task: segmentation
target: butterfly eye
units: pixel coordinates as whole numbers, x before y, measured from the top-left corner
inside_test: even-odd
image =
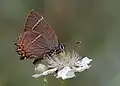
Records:
[[[60,49],[63,50],[64,50],[65,46],[64,44],[60,44]]]

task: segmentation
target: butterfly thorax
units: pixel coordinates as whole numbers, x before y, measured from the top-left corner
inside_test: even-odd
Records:
[[[46,55],[52,56],[52,55],[61,53],[64,49],[64,45],[62,44],[57,44],[59,45],[55,47],[50,50],[49,52],[45,53],[45,55],[48,54]]]

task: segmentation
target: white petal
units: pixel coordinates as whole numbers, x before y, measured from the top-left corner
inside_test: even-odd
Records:
[[[41,74],[36,74],[32,75],[33,78],[37,78],[41,76]]]
[[[85,65],[82,67],[76,68],[75,72],[81,72],[85,70],[90,68],[92,66],[90,65]]]
[[[88,58],[89,57],[85,57],[81,60],[76,62],[75,65],[78,66],[83,67],[81,66],[87,65],[93,60]]]
[[[75,77],[74,70],[73,70],[68,66],[66,67],[65,67],[57,73],[57,77],[55,78],[62,78],[64,81],[66,79]]]
[[[42,75],[46,76],[47,75],[55,72],[58,68],[52,68],[54,69],[50,69],[42,73]]]
[[[35,68],[35,73],[41,73],[47,70],[47,67],[45,65],[41,64],[40,64],[36,67]]]
[[[46,70],[46,71],[40,74],[36,74],[32,75],[32,77],[37,78],[41,76],[45,76],[49,74],[53,73],[59,68],[54,68],[52,69]]]
[[[77,61],[76,64],[76,66],[80,66],[74,70],[77,72],[81,72],[85,70],[90,68],[92,66],[88,64],[93,60],[88,58],[89,57],[84,57],[81,61]]]
[[[88,64],[93,60],[88,58],[89,57],[84,57],[82,60],[81,64]]]

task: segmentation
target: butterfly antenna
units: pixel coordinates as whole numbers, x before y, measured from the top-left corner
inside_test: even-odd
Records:
[[[81,47],[80,45],[82,42],[81,41],[77,41],[75,44],[74,46],[73,44],[73,49],[76,50],[76,48]]]

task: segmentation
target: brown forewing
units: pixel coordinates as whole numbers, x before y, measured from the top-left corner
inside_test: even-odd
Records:
[[[51,49],[58,45],[58,41],[57,37],[55,33],[51,27],[44,19],[37,11],[34,10],[30,12],[27,17],[25,23],[22,34],[20,36],[17,43],[17,48],[18,52],[22,52],[20,53],[24,52],[25,57],[32,58],[32,57],[36,59],[41,58],[42,58],[41,55],[43,55],[45,53],[50,51],[50,49]]]

